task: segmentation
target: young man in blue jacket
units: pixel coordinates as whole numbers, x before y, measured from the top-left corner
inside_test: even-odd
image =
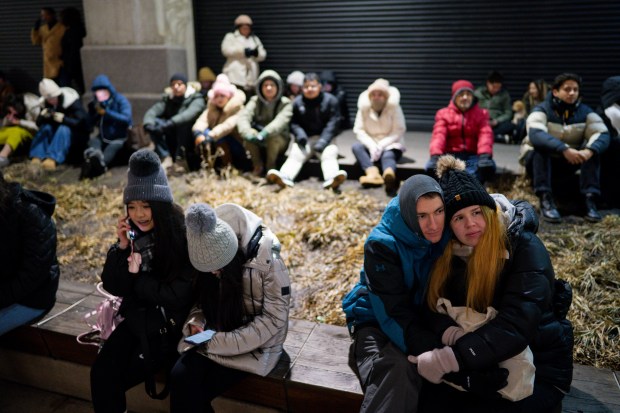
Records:
[[[444,231],[444,208],[443,193],[438,183],[427,175],[419,174],[408,179],[401,188],[398,196],[389,203],[379,224],[371,231],[364,248],[364,265],[360,275],[360,280],[342,302],[349,330],[354,340],[351,346],[351,356],[354,360],[365,395],[360,412],[416,412],[422,381],[415,366],[407,360],[407,355],[416,355],[440,345],[431,333],[424,327],[421,316],[426,286],[432,265],[443,250],[449,237]]]

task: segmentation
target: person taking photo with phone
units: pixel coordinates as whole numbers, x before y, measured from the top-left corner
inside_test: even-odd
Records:
[[[174,413],[185,412],[213,412],[211,401],[249,373],[265,376],[276,366],[283,351],[283,344],[287,335],[290,295],[290,282],[288,270],[280,255],[280,242],[258,216],[237,204],[227,203],[214,209],[202,202],[188,207],[185,218],[190,259],[193,266],[201,272],[196,279],[196,302],[183,328],[183,339],[177,348],[182,354],[171,372],[170,412]],[[198,339],[209,329],[211,338],[204,341]]]
[[[123,299],[118,313],[124,318],[104,343],[91,369],[91,393],[95,412],[115,413],[127,411],[125,391],[144,381],[147,393],[154,398],[164,398],[167,394],[166,389],[158,394],[155,387],[154,374],[162,370],[169,370],[178,356],[174,348],[181,335],[180,327],[187,316],[191,307],[192,278],[195,273],[189,261],[185,231],[184,214],[182,208],[173,202],[173,196],[159,158],[153,151],[142,149],[130,156],[127,185],[124,190],[123,199],[128,214],[118,220],[116,230],[118,241],[109,249],[101,277],[104,289]]]

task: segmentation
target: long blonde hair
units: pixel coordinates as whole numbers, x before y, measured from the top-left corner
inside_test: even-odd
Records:
[[[480,206],[486,223],[486,229],[479,242],[474,249],[467,262],[466,279],[467,292],[466,297],[466,306],[480,312],[485,312],[487,307],[491,305],[498,277],[504,265],[506,257],[505,253],[507,242],[506,229],[503,220],[499,217],[497,212],[486,206]],[[453,254],[453,244],[458,240],[452,240],[446,247],[441,257],[437,260],[432,269],[427,296],[427,303],[432,310],[436,312],[436,305],[438,298],[443,297],[446,283],[451,270],[451,262]]]

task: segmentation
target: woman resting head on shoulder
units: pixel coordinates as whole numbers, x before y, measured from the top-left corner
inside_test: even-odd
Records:
[[[214,209],[206,204],[194,204],[187,209],[186,218],[188,246],[191,263],[200,273],[196,280],[196,302],[183,328],[184,339],[179,343],[178,350],[183,354],[172,370],[171,381],[171,412],[200,411],[211,411],[211,401],[248,373],[265,376],[275,367],[280,358],[287,333],[290,298],[290,282],[287,268],[280,256],[280,242],[256,214],[236,204],[226,203]],[[199,333],[199,337],[189,337]]]
[[[560,403],[572,380],[572,326],[559,309],[554,272],[548,252],[536,234],[539,221],[530,204],[522,201],[509,201],[501,195],[490,195],[475,177],[465,172],[465,163],[448,155],[440,158],[437,165],[438,179],[444,193],[446,221],[454,235],[432,270],[427,293],[428,325],[445,347],[410,357],[420,375],[438,386],[429,386],[419,411],[513,411],[544,412],[553,411]],[[464,308],[466,313],[486,313],[487,319],[474,328],[465,327],[447,314],[440,313],[439,300],[447,300],[451,306]],[[535,367],[535,379],[532,366],[514,369],[503,364],[530,350],[533,355],[529,360]],[[516,386],[518,396],[513,399],[497,392],[507,386]],[[442,379],[461,385],[467,391],[459,391],[443,383]],[[566,309],[571,304],[569,299],[562,304]]]

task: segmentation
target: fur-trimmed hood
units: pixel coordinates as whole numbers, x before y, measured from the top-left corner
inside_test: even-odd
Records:
[[[398,89],[393,86],[389,86],[389,97],[386,106],[398,106],[400,103],[400,93]],[[371,106],[370,102],[369,93],[369,89],[366,89],[366,91],[360,94],[357,105],[359,109],[367,109]]]

